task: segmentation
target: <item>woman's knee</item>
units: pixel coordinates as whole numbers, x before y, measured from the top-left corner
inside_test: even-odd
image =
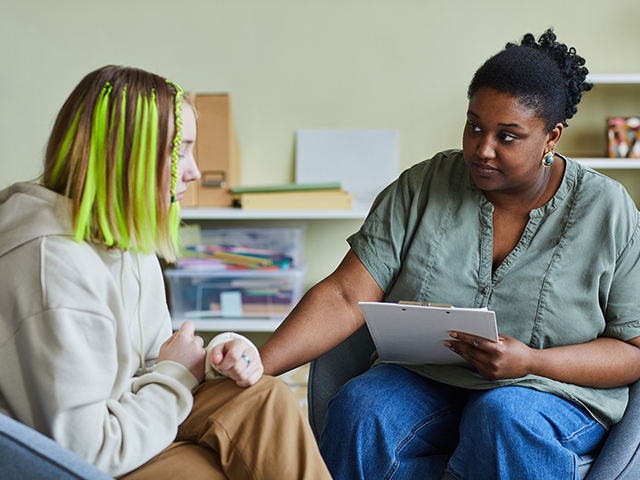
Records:
[[[535,414],[535,410],[522,398],[521,393],[527,389],[521,387],[503,387],[487,391],[479,392],[471,396],[463,415],[462,422],[474,425],[469,429],[477,432],[476,426],[483,426],[482,432],[492,428],[502,428],[511,433],[515,425],[530,422]]]
[[[377,368],[364,374],[350,380],[340,387],[333,398],[329,401],[329,410],[333,412],[345,412],[349,418],[355,418],[360,416],[369,417],[393,405],[393,389],[390,388],[388,376],[384,368]]]
[[[348,428],[383,428],[389,424],[396,424],[399,418],[405,419],[412,424],[423,420],[426,412],[439,412],[443,409],[451,409],[451,403],[446,401],[434,406],[432,400],[441,397],[432,391],[430,381],[401,366],[386,364],[375,367],[364,374],[352,379],[340,387],[328,405],[327,420],[341,429]]]
[[[465,408],[460,426],[460,443],[450,461],[449,468],[465,478],[480,462],[487,467],[486,478],[570,478],[577,472],[575,458],[596,449],[606,436],[605,430],[580,407],[552,394],[521,387],[511,386],[483,392],[474,392]],[[571,442],[563,442],[563,437],[572,438]]]

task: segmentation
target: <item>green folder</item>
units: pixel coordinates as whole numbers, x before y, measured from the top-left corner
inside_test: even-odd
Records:
[[[292,183],[279,185],[261,186],[235,187],[231,188],[231,194],[258,193],[292,192],[301,191],[311,191],[334,190],[340,190],[341,186],[340,182],[331,182],[327,183]]]

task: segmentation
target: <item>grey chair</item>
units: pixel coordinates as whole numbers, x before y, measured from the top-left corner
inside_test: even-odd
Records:
[[[64,480],[113,480],[113,479],[51,439],[5,415],[0,414],[0,479],[33,480],[49,479]]]
[[[339,387],[350,379],[369,370],[371,355],[376,349],[365,325],[343,342],[311,363],[309,374],[308,397],[309,420],[317,440],[321,434],[329,400],[334,396]],[[622,420],[612,428],[602,450],[596,455],[587,455],[580,457],[579,470],[581,480],[640,480],[640,381],[631,386],[629,404]],[[445,473],[443,479],[452,477]]]

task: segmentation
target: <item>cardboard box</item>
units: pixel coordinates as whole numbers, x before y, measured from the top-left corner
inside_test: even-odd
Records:
[[[181,203],[181,207],[211,207],[232,206],[231,188],[240,185],[240,151],[233,119],[230,94],[198,94],[190,96],[190,100],[194,103],[197,111],[197,136],[194,151],[194,155],[202,176],[199,181],[191,183]]]

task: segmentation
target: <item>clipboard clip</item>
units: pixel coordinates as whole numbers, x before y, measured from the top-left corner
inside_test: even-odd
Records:
[[[445,308],[453,308],[453,305],[449,304],[436,303],[428,302],[406,301],[401,300],[397,303],[400,304],[404,305],[423,306],[436,307]]]

